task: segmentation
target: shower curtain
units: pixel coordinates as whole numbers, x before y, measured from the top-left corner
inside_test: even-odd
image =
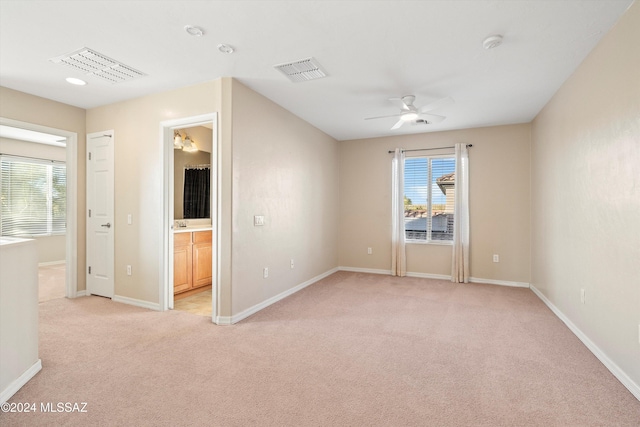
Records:
[[[194,218],[210,218],[210,168],[194,168],[192,169],[185,169],[183,206],[185,219]]]

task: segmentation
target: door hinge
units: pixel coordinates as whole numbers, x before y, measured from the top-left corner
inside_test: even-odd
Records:
[[[91,266],[89,266],[88,269],[88,273],[91,274]]]
[[[90,151],[88,154],[88,160],[92,160],[92,154]]]
[[[88,217],[91,218],[91,209],[89,209],[88,212]]]

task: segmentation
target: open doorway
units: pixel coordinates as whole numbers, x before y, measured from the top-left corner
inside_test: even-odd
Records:
[[[211,122],[203,125],[174,129],[174,273],[173,278],[174,300],[174,309],[208,317],[212,316],[212,234],[211,211],[211,156],[213,136]]]
[[[0,126],[3,184],[3,223],[1,235],[19,236],[36,239],[39,265],[39,298],[41,302],[60,297],[78,297],[77,281],[77,133],[4,118],[0,118]],[[9,200],[8,193],[13,193],[15,200]],[[11,221],[15,213],[18,221]],[[13,183],[17,188],[10,188]]]
[[[215,319],[217,314],[218,232],[218,151],[216,114],[200,116],[163,122],[161,128],[164,160],[164,214],[162,282],[160,292],[162,309],[176,309]]]

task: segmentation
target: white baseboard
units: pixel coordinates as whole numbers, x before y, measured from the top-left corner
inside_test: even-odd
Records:
[[[222,316],[218,316],[216,319],[216,323],[220,325],[225,324],[234,324],[267,307],[289,296],[322,279],[338,271],[338,268],[334,268],[300,284],[292,288],[251,307],[237,314],[233,315],[230,319],[230,323],[226,323],[229,318]]]
[[[391,270],[371,269],[364,268],[350,267],[341,266],[336,270],[343,271],[354,272],[365,273],[376,274],[387,275],[391,275]]]
[[[231,325],[232,323],[232,317],[228,316],[217,316],[215,320],[215,321],[212,322],[216,324],[217,325],[224,326]]]
[[[507,281],[488,279],[470,277],[468,282],[475,283],[479,283],[513,287],[518,287],[529,288],[529,284],[522,282]],[[352,267],[341,266],[337,269],[341,271],[389,275],[391,275],[391,270],[372,269]],[[446,275],[415,272],[407,272],[406,276],[409,277],[423,278],[443,280],[451,280],[451,275]]]
[[[58,265],[65,264],[66,262],[66,260],[59,260],[57,261],[53,261],[38,263],[39,268],[40,267]]]
[[[42,369],[41,359],[39,359],[19,377],[6,387],[0,394],[0,404],[4,404],[6,402],[32,378]]]
[[[470,283],[480,283],[496,285],[503,286],[514,287],[529,288],[531,284],[523,282],[504,281],[500,280],[486,279],[470,277],[469,280]]]
[[[534,285],[530,285],[530,288],[547,306],[583,343],[604,365],[639,401],[640,399],[640,386],[637,384],[619,367],[585,334],[563,313],[540,291]]]
[[[75,297],[82,297],[87,296],[87,294],[86,290],[81,290],[76,292]]]
[[[123,303],[144,308],[149,309],[156,311],[161,311],[159,303],[154,303],[137,299],[122,296],[114,295],[111,301]]]
[[[452,276],[448,275],[433,274],[427,273],[407,272],[407,277],[426,278],[431,279],[446,280],[450,281]]]

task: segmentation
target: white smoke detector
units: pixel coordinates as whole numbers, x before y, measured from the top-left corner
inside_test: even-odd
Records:
[[[487,37],[483,42],[483,47],[488,50],[488,49],[492,49],[497,47],[501,45],[502,44],[503,36],[501,35],[494,35]]]

